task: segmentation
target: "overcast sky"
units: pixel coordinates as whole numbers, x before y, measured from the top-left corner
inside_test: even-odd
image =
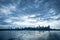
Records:
[[[14,25],[27,26],[35,26],[39,25],[44,26],[50,25],[52,29],[53,28],[60,28],[60,0],[0,0],[0,25]]]

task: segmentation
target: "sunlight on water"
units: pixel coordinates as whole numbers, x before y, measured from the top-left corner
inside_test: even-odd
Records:
[[[60,33],[59,35],[60,32],[56,31],[55,32],[53,31],[48,32],[50,31],[0,31],[0,40],[54,40],[52,39],[56,40],[60,40]]]

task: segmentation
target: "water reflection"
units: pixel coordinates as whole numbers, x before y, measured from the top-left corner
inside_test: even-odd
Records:
[[[42,32],[44,31],[0,31],[0,40],[60,40],[60,33],[59,35],[60,32],[56,31],[55,32],[53,31],[49,31],[51,32],[47,31]]]

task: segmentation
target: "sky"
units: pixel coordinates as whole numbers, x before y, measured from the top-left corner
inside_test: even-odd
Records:
[[[17,27],[16,25],[21,26],[28,26],[26,27],[30,26],[34,27],[32,26],[38,26],[38,25],[42,26],[46,26],[50,25],[52,29],[53,28],[60,28],[60,0],[0,0],[0,25],[14,25]],[[4,27],[5,27],[6,26],[4,26]]]

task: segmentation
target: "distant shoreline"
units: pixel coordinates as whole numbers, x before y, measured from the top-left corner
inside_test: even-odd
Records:
[[[37,30],[36,28],[36,30],[30,29],[0,29],[0,31],[25,31],[23,30],[32,31],[60,31],[60,29],[41,29]]]

